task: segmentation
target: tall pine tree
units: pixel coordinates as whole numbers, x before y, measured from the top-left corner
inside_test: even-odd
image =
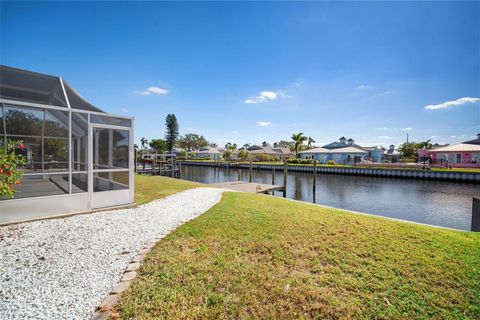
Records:
[[[167,148],[170,153],[172,153],[172,151],[178,138],[179,132],[179,128],[176,116],[173,114],[168,114],[166,117],[166,126],[165,139],[167,144]]]

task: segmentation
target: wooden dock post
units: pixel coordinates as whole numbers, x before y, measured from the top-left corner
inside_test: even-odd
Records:
[[[253,170],[252,165],[252,161],[250,161],[249,166],[249,181],[251,184],[252,180],[252,176],[253,172],[252,172]]]
[[[313,163],[313,203],[316,203],[316,161],[314,158]]]
[[[137,159],[137,152],[138,152],[136,148],[134,148],[134,166],[135,164],[134,171],[136,174],[137,170],[137,164],[138,166]]]
[[[286,198],[287,188],[287,179],[288,169],[288,165],[286,161],[284,163],[284,175],[283,192],[283,197]]]
[[[174,157],[172,160],[172,166],[171,177],[174,178],[175,178],[176,168],[176,161]]]
[[[275,166],[272,166],[272,185],[275,185]]]
[[[480,198],[473,197],[472,210],[472,216],[471,231],[478,232],[480,232]]]
[[[237,176],[238,174],[237,180],[240,181],[241,179],[241,169],[239,168],[237,168]]]
[[[182,167],[182,162],[180,162],[179,165],[178,178],[181,179],[181,173],[182,169],[181,171]]]

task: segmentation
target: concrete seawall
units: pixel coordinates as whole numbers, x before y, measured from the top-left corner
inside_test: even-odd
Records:
[[[372,176],[413,179],[436,180],[466,182],[480,183],[480,173],[472,172],[438,171],[422,170],[400,169],[365,168],[354,168],[318,166],[316,168],[318,174],[336,174],[349,175]],[[252,169],[257,170],[268,170],[283,171],[283,165],[267,164],[258,164],[252,163]],[[313,173],[313,166],[293,165],[288,165],[288,172],[300,172]],[[219,165],[213,162],[204,162],[182,161],[181,165],[197,166],[218,167]],[[221,167],[226,168],[236,168],[247,169],[249,168],[249,164],[220,164]]]

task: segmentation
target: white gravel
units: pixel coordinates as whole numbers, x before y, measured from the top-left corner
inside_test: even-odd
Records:
[[[136,208],[101,212],[60,219],[46,220],[20,224],[8,227],[0,227],[0,319],[89,319],[96,308],[119,280],[128,263],[145,244],[159,236],[167,234],[185,222],[196,217],[210,208],[219,201],[224,190],[212,188],[198,188],[179,193]]]

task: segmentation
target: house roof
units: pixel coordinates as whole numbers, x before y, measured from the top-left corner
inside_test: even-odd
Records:
[[[306,150],[299,152],[301,154],[320,153],[329,153],[332,151],[329,149],[324,148],[320,147],[316,147],[318,148],[314,148]]]
[[[480,132],[477,136],[477,138],[475,139],[469,140],[462,143],[466,144],[473,144],[480,145]]]
[[[443,147],[432,149],[431,152],[436,152],[434,153],[441,152],[480,152],[480,144],[472,144],[460,143],[458,144],[454,144]]]
[[[339,153],[343,154],[360,153],[364,154],[367,152],[364,150],[356,147],[350,146],[346,147],[333,149],[320,148],[316,148],[300,152],[301,153],[315,153],[334,154]]]
[[[348,144],[349,143],[332,142],[332,143],[322,146],[322,148],[331,149],[341,148],[350,147],[355,147],[360,149],[364,148],[363,147],[359,145],[354,143]]]
[[[266,147],[254,146],[247,151],[252,154],[274,154],[272,155],[284,154],[289,155],[293,153],[287,148],[283,148],[279,147],[278,148],[270,147]]]
[[[204,147],[199,150],[194,152],[197,154],[223,154],[224,150],[219,148],[209,147]]]

